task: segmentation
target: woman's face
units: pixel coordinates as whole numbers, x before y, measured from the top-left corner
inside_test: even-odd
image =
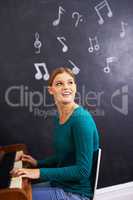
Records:
[[[62,72],[64,73],[57,74],[53,81],[52,86],[49,87],[49,93],[53,95],[55,102],[56,103],[63,103],[63,104],[75,102],[74,101],[76,90],[76,85],[74,80],[73,77],[66,72]]]

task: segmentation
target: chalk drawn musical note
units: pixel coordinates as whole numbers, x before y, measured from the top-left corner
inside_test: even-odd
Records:
[[[89,37],[90,47],[89,46],[88,50],[91,54],[94,50],[98,51],[100,48],[97,37],[96,35],[94,38]],[[93,40],[94,42],[94,48],[93,45]]]
[[[34,52],[37,54],[41,53],[40,52],[40,49],[42,45],[41,41],[39,39],[39,33],[37,31],[35,34],[35,38],[34,47],[38,50]]]
[[[107,1],[108,0],[104,0],[98,4],[94,7],[97,14],[99,18],[98,22],[100,25],[104,23],[104,20],[101,14],[100,15],[100,10],[105,7],[107,7],[108,12],[107,15],[110,19],[113,15],[113,14],[109,5]]]
[[[36,71],[37,71],[35,75],[35,79],[40,80],[41,79],[48,80],[49,78],[49,74],[45,63],[35,63],[34,65],[36,69]],[[42,67],[45,73],[44,76],[42,73],[40,69]]]
[[[63,41],[63,40],[66,41],[65,37],[57,37],[57,40],[61,43],[63,47],[62,48],[62,52],[64,52],[64,53],[68,51],[68,47]]]
[[[120,33],[120,37],[123,38],[124,38],[126,34],[125,27],[126,26],[129,24],[123,22],[122,20],[121,22],[121,29],[122,29]]]
[[[58,18],[54,20],[52,24],[54,25],[52,26],[58,26],[61,20],[61,16],[65,11],[65,9],[63,7],[59,6],[58,17]]]
[[[80,70],[71,60],[67,60],[74,66],[72,70],[75,75],[77,75],[79,72]]]
[[[81,15],[77,12],[73,12],[72,17],[73,18],[78,18],[76,20],[75,27],[77,27],[79,23],[79,22],[83,22],[83,16]]]
[[[105,74],[106,73],[110,73],[111,69],[110,68],[110,63],[114,62],[118,60],[116,57],[109,57],[107,58],[106,59],[106,67],[104,69]]]

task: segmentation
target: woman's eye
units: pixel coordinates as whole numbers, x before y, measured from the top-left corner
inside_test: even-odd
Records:
[[[61,82],[57,82],[56,85],[57,86],[61,86],[63,84]]]
[[[73,84],[73,81],[69,81],[69,84]]]

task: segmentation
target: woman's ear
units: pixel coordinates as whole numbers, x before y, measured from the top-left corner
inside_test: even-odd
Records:
[[[48,86],[48,90],[49,94],[53,95],[53,91],[51,86]]]
[[[75,95],[77,92],[77,84],[75,82]]]

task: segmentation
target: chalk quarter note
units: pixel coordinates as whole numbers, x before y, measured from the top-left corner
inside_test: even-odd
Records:
[[[66,38],[64,37],[57,37],[57,39],[62,45],[62,52],[64,53],[68,51],[68,47],[65,43],[64,41],[66,41]]]
[[[49,74],[45,63],[34,63],[35,68],[36,70],[35,79],[40,80],[40,79],[47,80],[49,79]]]
[[[121,22],[121,28],[120,37],[123,38],[125,37],[126,33],[126,29],[125,28],[128,24],[122,21]]]
[[[58,26],[59,25],[61,20],[61,16],[64,14],[65,10],[63,7],[59,6],[58,15],[58,17],[54,20],[52,24],[54,25],[52,26]]]
[[[101,13],[101,8],[102,10],[105,6],[107,10],[107,15],[110,19],[113,15],[113,14],[109,5],[108,1],[107,0],[103,0],[103,1],[96,5],[94,8],[99,18],[98,22],[100,25],[104,23],[104,20]]]

